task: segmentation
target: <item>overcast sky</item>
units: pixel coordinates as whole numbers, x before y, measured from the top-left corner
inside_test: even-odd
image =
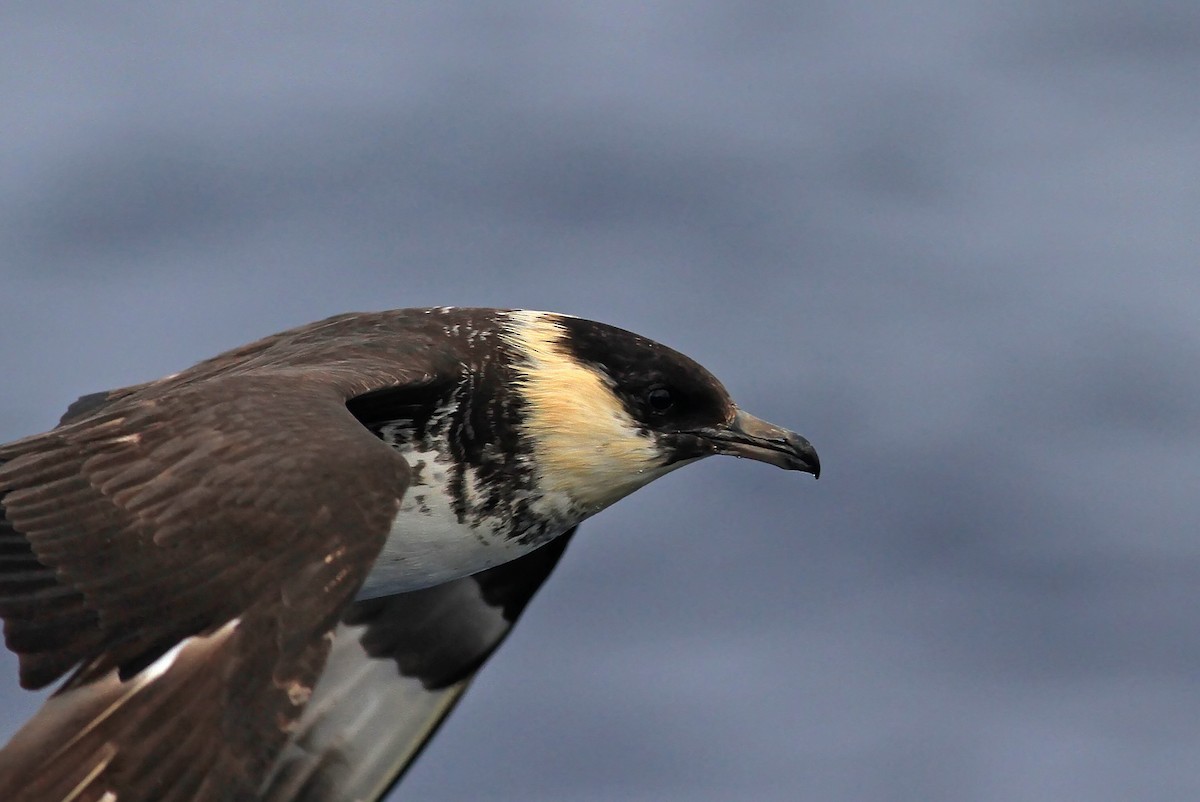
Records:
[[[1200,457],[1200,3],[1091,0],[875,2],[870,2],[444,3],[287,4],[272,12],[239,3],[10,3],[0,14],[0,372],[0,442],[46,429],[78,394],[154,378],[261,335],[343,311],[437,304],[529,307],[574,313],[623,326],[682,349],[718,374],[745,409],[809,436],[826,466],[820,482],[744,461],[714,459],[667,477],[589,522],[510,640],[405,782],[400,797],[425,800],[808,800],[856,802],[1194,800],[1200,797]],[[0,735],[10,734],[38,703],[15,685],[16,661],[0,658]]]

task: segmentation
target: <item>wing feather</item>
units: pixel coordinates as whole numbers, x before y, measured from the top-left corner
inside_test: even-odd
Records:
[[[270,781],[265,798],[269,802],[346,802],[379,799],[402,777],[467,690],[477,671],[506,638],[527,604],[554,568],[570,540],[573,530],[536,551],[490,570],[433,588],[355,603],[336,631],[327,667]]]
[[[356,592],[384,541],[410,475],[407,463],[353,418],[336,383],[279,378],[267,373],[220,377],[145,399],[135,393],[92,406],[52,432],[0,446],[0,606],[8,646],[19,655],[22,684],[39,688],[75,668],[72,678],[0,753],[0,787],[15,800],[103,799],[110,790],[123,801],[253,798],[317,684],[338,619]]]
[[[463,366],[437,343],[438,325],[426,331],[407,313],[342,316],[252,343],[157,382],[86,396],[75,402],[51,432],[0,446],[0,608],[7,644],[19,655],[22,684],[37,688],[75,672],[0,753],[0,784],[7,800],[190,801],[259,799],[269,776],[281,799],[325,799],[313,789],[350,787],[381,794],[409,765],[509,629],[560,554],[566,538],[524,558],[524,580],[495,569],[446,589],[379,606],[357,606],[338,624],[385,539],[410,474],[408,466],[357,419],[352,401],[398,387],[416,391],[458,380]],[[363,707],[364,699],[381,699],[380,708]],[[321,674],[332,646],[332,670]]]

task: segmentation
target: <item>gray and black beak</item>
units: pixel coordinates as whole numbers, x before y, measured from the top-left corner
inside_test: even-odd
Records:
[[[762,420],[739,409],[730,422],[714,427],[708,427],[692,432],[713,444],[715,453],[748,458],[768,463],[787,470],[797,470],[807,472],[819,477],[820,463],[817,453],[809,441],[800,435]]]

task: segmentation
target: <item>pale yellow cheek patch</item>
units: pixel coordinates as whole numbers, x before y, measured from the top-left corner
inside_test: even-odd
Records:
[[[567,356],[559,344],[564,334],[554,315],[544,312],[513,312],[504,338],[528,358],[518,369],[527,408],[524,427],[533,444],[544,491],[564,493],[594,513],[668,471],[652,437],[637,433],[639,428],[599,372]]]

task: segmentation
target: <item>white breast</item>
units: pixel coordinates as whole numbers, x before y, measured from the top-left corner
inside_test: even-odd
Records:
[[[420,466],[421,484],[410,487],[403,498],[386,543],[358,595],[360,600],[414,590],[446,582],[502,564],[533,550],[537,544],[524,544],[507,536],[506,521],[485,518],[477,523],[470,521],[460,523],[453,507],[447,463],[438,460],[436,452],[407,452],[404,456],[414,466]],[[468,469],[465,478],[468,500],[474,493],[474,473]]]

